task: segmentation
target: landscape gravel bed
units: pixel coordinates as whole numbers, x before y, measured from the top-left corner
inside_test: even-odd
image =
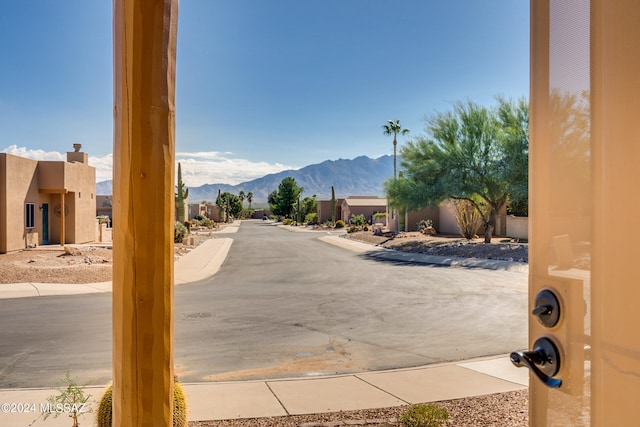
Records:
[[[449,411],[449,421],[448,426],[467,427],[528,427],[528,390],[516,391],[447,401],[435,402],[439,406],[445,408]],[[397,407],[305,415],[244,419],[190,422],[190,427],[324,427],[355,426],[378,427],[400,426],[399,417],[408,410],[408,405]]]

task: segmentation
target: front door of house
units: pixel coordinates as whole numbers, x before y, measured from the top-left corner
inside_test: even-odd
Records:
[[[40,244],[47,245],[49,241],[49,222],[48,218],[49,214],[48,209],[48,204],[42,204],[42,243]]]
[[[640,108],[640,4],[637,0],[531,0],[531,21],[530,206],[529,351],[513,355],[511,360],[524,366],[528,362],[518,359],[523,355],[533,365],[530,376],[530,426],[635,426],[640,422],[640,270],[637,266],[639,252],[636,237],[640,216],[640,199],[637,194],[640,183],[640,135],[638,128]]]

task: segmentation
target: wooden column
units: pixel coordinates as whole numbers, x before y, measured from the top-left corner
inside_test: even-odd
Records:
[[[159,427],[172,425],[173,375],[173,258],[175,123],[175,68],[178,0],[114,0],[114,178],[113,213],[114,217],[113,250],[113,426],[148,426]]]

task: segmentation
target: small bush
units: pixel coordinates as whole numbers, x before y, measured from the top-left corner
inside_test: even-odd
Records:
[[[365,224],[363,227],[363,231],[369,231],[369,229],[368,225]]]
[[[198,214],[193,218],[198,221],[202,221],[206,218],[203,215],[199,214]]]
[[[289,218],[285,218],[283,222],[284,225],[291,225],[293,222],[293,220]]]
[[[174,242],[177,243],[181,243],[184,239],[189,233],[187,227],[182,223],[178,221],[176,221],[174,227]]]
[[[365,222],[365,216],[361,214],[359,215],[352,215],[351,220],[351,221],[354,225],[359,226],[363,225]]]
[[[205,219],[200,220],[200,225],[207,228],[215,228],[216,226],[215,222],[214,221],[207,218],[203,218]]]
[[[316,213],[310,213],[305,216],[305,222],[308,224],[317,224],[318,222],[318,214]]]
[[[447,409],[439,407],[433,404],[416,404],[409,407],[408,411],[399,418],[403,426],[408,427],[440,427],[447,424],[449,416]]]
[[[356,232],[357,231],[357,227],[352,225],[352,226],[348,228],[347,232],[350,233]]]
[[[336,220],[335,228],[344,228],[345,226],[345,222],[342,220],[338,220],[337,222]]]

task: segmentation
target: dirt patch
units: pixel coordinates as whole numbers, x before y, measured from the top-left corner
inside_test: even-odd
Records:
[[[112,265],[113,257],[111,245],[88,245],[46,246],[0,254],[0,284],[17,283],[57,283],[76,284],[106,282],[112,280]],[[174,245],[175,259],[188,253],[204,241],[214,237],[212,232],[206,231],[197,231],[192,233],[186,243]]]

